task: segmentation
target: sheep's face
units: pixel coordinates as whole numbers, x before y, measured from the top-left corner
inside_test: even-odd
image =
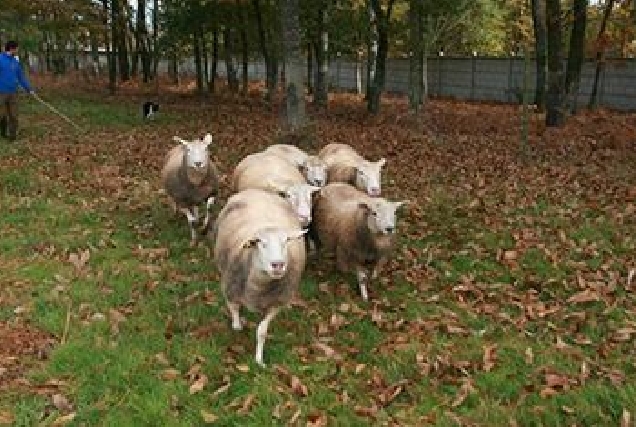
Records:
[[[244,244],[244,248],[249,248],[255,251],[253,257],[253,267],[273,279],[281,279],[286,273],[288,266],[288,246],[290,242],[303,236],[306,230],[287,230],[279,228],[268,228],[259,231],[254,237]]]
[[[386,161],[383,157],[378,162],[371,162],[367,161],[363,162],[356,167],[355,178],[355,186],[369,195],[373,197],[379,196],[381,192],[381,168],[385,165]]]
[[[312,198],[313,194],[321,188],[307,184],[297,184],[289,187],[278,193],[287,200],[298,217],[301,227],[305,228],[308,227],[311,220]]]
[[[321,187],[326,185],[327,179],[327,173],[326,166],[322,160],[315,156],[309,156],[300,167],[300,170],[303,174],[310,185]]]
[[[195,171],[202,171],[207,170],[210,161],[208,148],[212,141],[212,136],[208,134],[202,139],[197,139],[192,141],[180,140],[183,145],[185,153],[185,160],[188,168]]]
[[[390,235],[395,232],[396,224],[396,212],[399,207],[406,203],[406,201],[392,202],[382,198],[378,198],[368,202],[361,202],[360,207],[367,213],[366,218],[367,224],[371,232],[375,234],[381,234]]]

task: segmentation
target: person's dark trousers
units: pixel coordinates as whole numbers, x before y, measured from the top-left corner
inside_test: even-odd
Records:
[[[0,119],[0,134],[5,137],[11,140],[15,140],[17,136],[18,120],[17,94],[0,94],[0,112],[2,112],[2,116]]]

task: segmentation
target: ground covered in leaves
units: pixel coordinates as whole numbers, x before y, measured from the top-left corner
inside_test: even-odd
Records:
[[[42,96],[83,126],[80,134],[33,100],[22,100],[23,133],[18,143],[0,142],[0,424],[93,425],[328,425],[632,425],[636,403],[636,239],[636,115],[602,111],[571,117],[564,129],[546,130],[539,115],[530,115],[528,143],[521,138],[521,110],[516,106],[466,104],[448,100],[431,101],[418,121],[408,115],[403,99],[386,99],[382,115],[368,117],[359,97],[335,94],[327,111],[310,110],[317,141],[350,143],[371,159],[387,157],[383,188],[385,197],[412,201],[399,215],[400,246],[381,279],[370,288],[370,303],[362,303],[352,277],[333,273],[330,259],[310,263],[301,288],[307,306],[288,309],[273,322],[265,351],[266,369],[253,364],[256,315],[246,314],[249,327],[238,333],[231,330],[207,245],[191,249],[185,219],[174,217],[158,187],[158,173],[174,134],[186,138],[214,134],[213,157],[226,175],[241,157],[279,139],[280,109],[268,107],[258,95],[198,97],[170,87],[161,88],[161,118],[149,124],[141,121],[139,105],[149,97],[133,86],[110,98],[99,88],[70,90],[67,82],[40,81]]]

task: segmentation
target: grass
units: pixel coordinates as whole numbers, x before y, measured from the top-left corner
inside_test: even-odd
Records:
[[[71,410],[76,413],[71,425],[164,426],[203,425],[202,411],[216,415],[218,425],[279,425],[295,418],[303,424],[325,417],[331,425],[356,426],[383,424],[452,426],[460,423],[482,425],[554,426],[559,425],[619,425],[624,410],[636,409],[634,344],[609,340],[616,330],[634,323],[634,297],[617,284],[601,301],[572,304],[564,302],[578,291],[575,275],[612,284],[611,272],[623,272],[634,241],[623,239],[631,224],[618,222],[605,209],[588,210],[573,220],[561,211],[577,203],[575,195],[558,203],[552,198],[539,198],[532,206],[498,209],[479,216],[462,199],[441,196],[420,204],[428,233],[405,238],[403,246],[419,250],[413,261],[400,251],[391,280],[372,286],[373,302],[363,304],[351,277],[329,272],[328,264],[310,265],[301,289],[309,306],[285,311],[273,322],[265,349],[266,369],[253,364],[256,314],[244,313],[249,322],[245,331],[232,332],[207,247],[189,248],[186,220],[174,218],[155,192],[138,192],[138,180],[121,186],[122,193],[85,182],[99,165],[124,165],[132,160],[118,151],[123,145],[102,146],[92,161],[59,169],[60,179],[45,180],[39,167],[52,168],[58,159],[46,157],[46,149],[2,142],[0,146],[0,209],[3,213],[0,244],[0,320],[16,321],[15,305],[28,308],[20,317],[66,341],[56,346],[46,362],[25,373],[35,389],[53,380],[64,381],[54,392],[64,394],[74,406],[69,410],[52,407],[50,395],[11,385],[0,396],[0,410],[10,410],[17,426],[49,423]],[[131,103],[49,94],[46,98],[101,136],[135,134],[144,147],[133,179],[145,176],[155,188],[157,168],[165,148],[137,133],[142,126]],[[47,117],[42,106],[29,102],[24,109],[25,140],[43,138]],[[183,129],[200,125],[199,118],[174,110],[155,129],[180,119]],[[88,248],[91,256],[80,270],[69,261],[69,256]],[[496,348],[492,367],[485,369],[483,349],[487,344]],[[202,392],[190,393],[190,386],[203,373],[208,380]],[[518,250],[517,258],[507,263],[497,257],[500,250]],[[340,358],[326,357],[315,344],[318,340],[332,348]],[[547,385],[548,372],[567,378],[567,384]],[[306,396],[289,386],[292,375],[308,388]],[[407,213],[404,220],[414,233],[423,226]],[[63,144],[65,130],[57,129],[50,144]],[[430,179],[445,186],[454,178],[441,174]],[[79,151],[90,150],[90,138],[78,138]],[[523,228],[532,229],[534,238],[518,239]],[[462,384],[469,381],[471,390],[461,399]],[[581,364],[587,363],[589,374],[581,380]],[[498,221],[495,226],[484,226],[493,214]],[[426,247],[435,253],[427,266]],[[558,241],[561,229],[571,243]],[[576,338],[588,338],[589,344],[576,344]],[[235,156],[230,145],[223,155]],[[504,200],[498,192],[491,200]],[[609,375],[615,369],[622,377]]]

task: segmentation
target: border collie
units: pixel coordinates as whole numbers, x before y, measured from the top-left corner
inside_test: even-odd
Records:
[[[143,103],[142,108],[142,113],[144,120],[148,120],[152,119],[155,114],[159,111],[159,104],[155,102],[151,101],[147,101]]]

